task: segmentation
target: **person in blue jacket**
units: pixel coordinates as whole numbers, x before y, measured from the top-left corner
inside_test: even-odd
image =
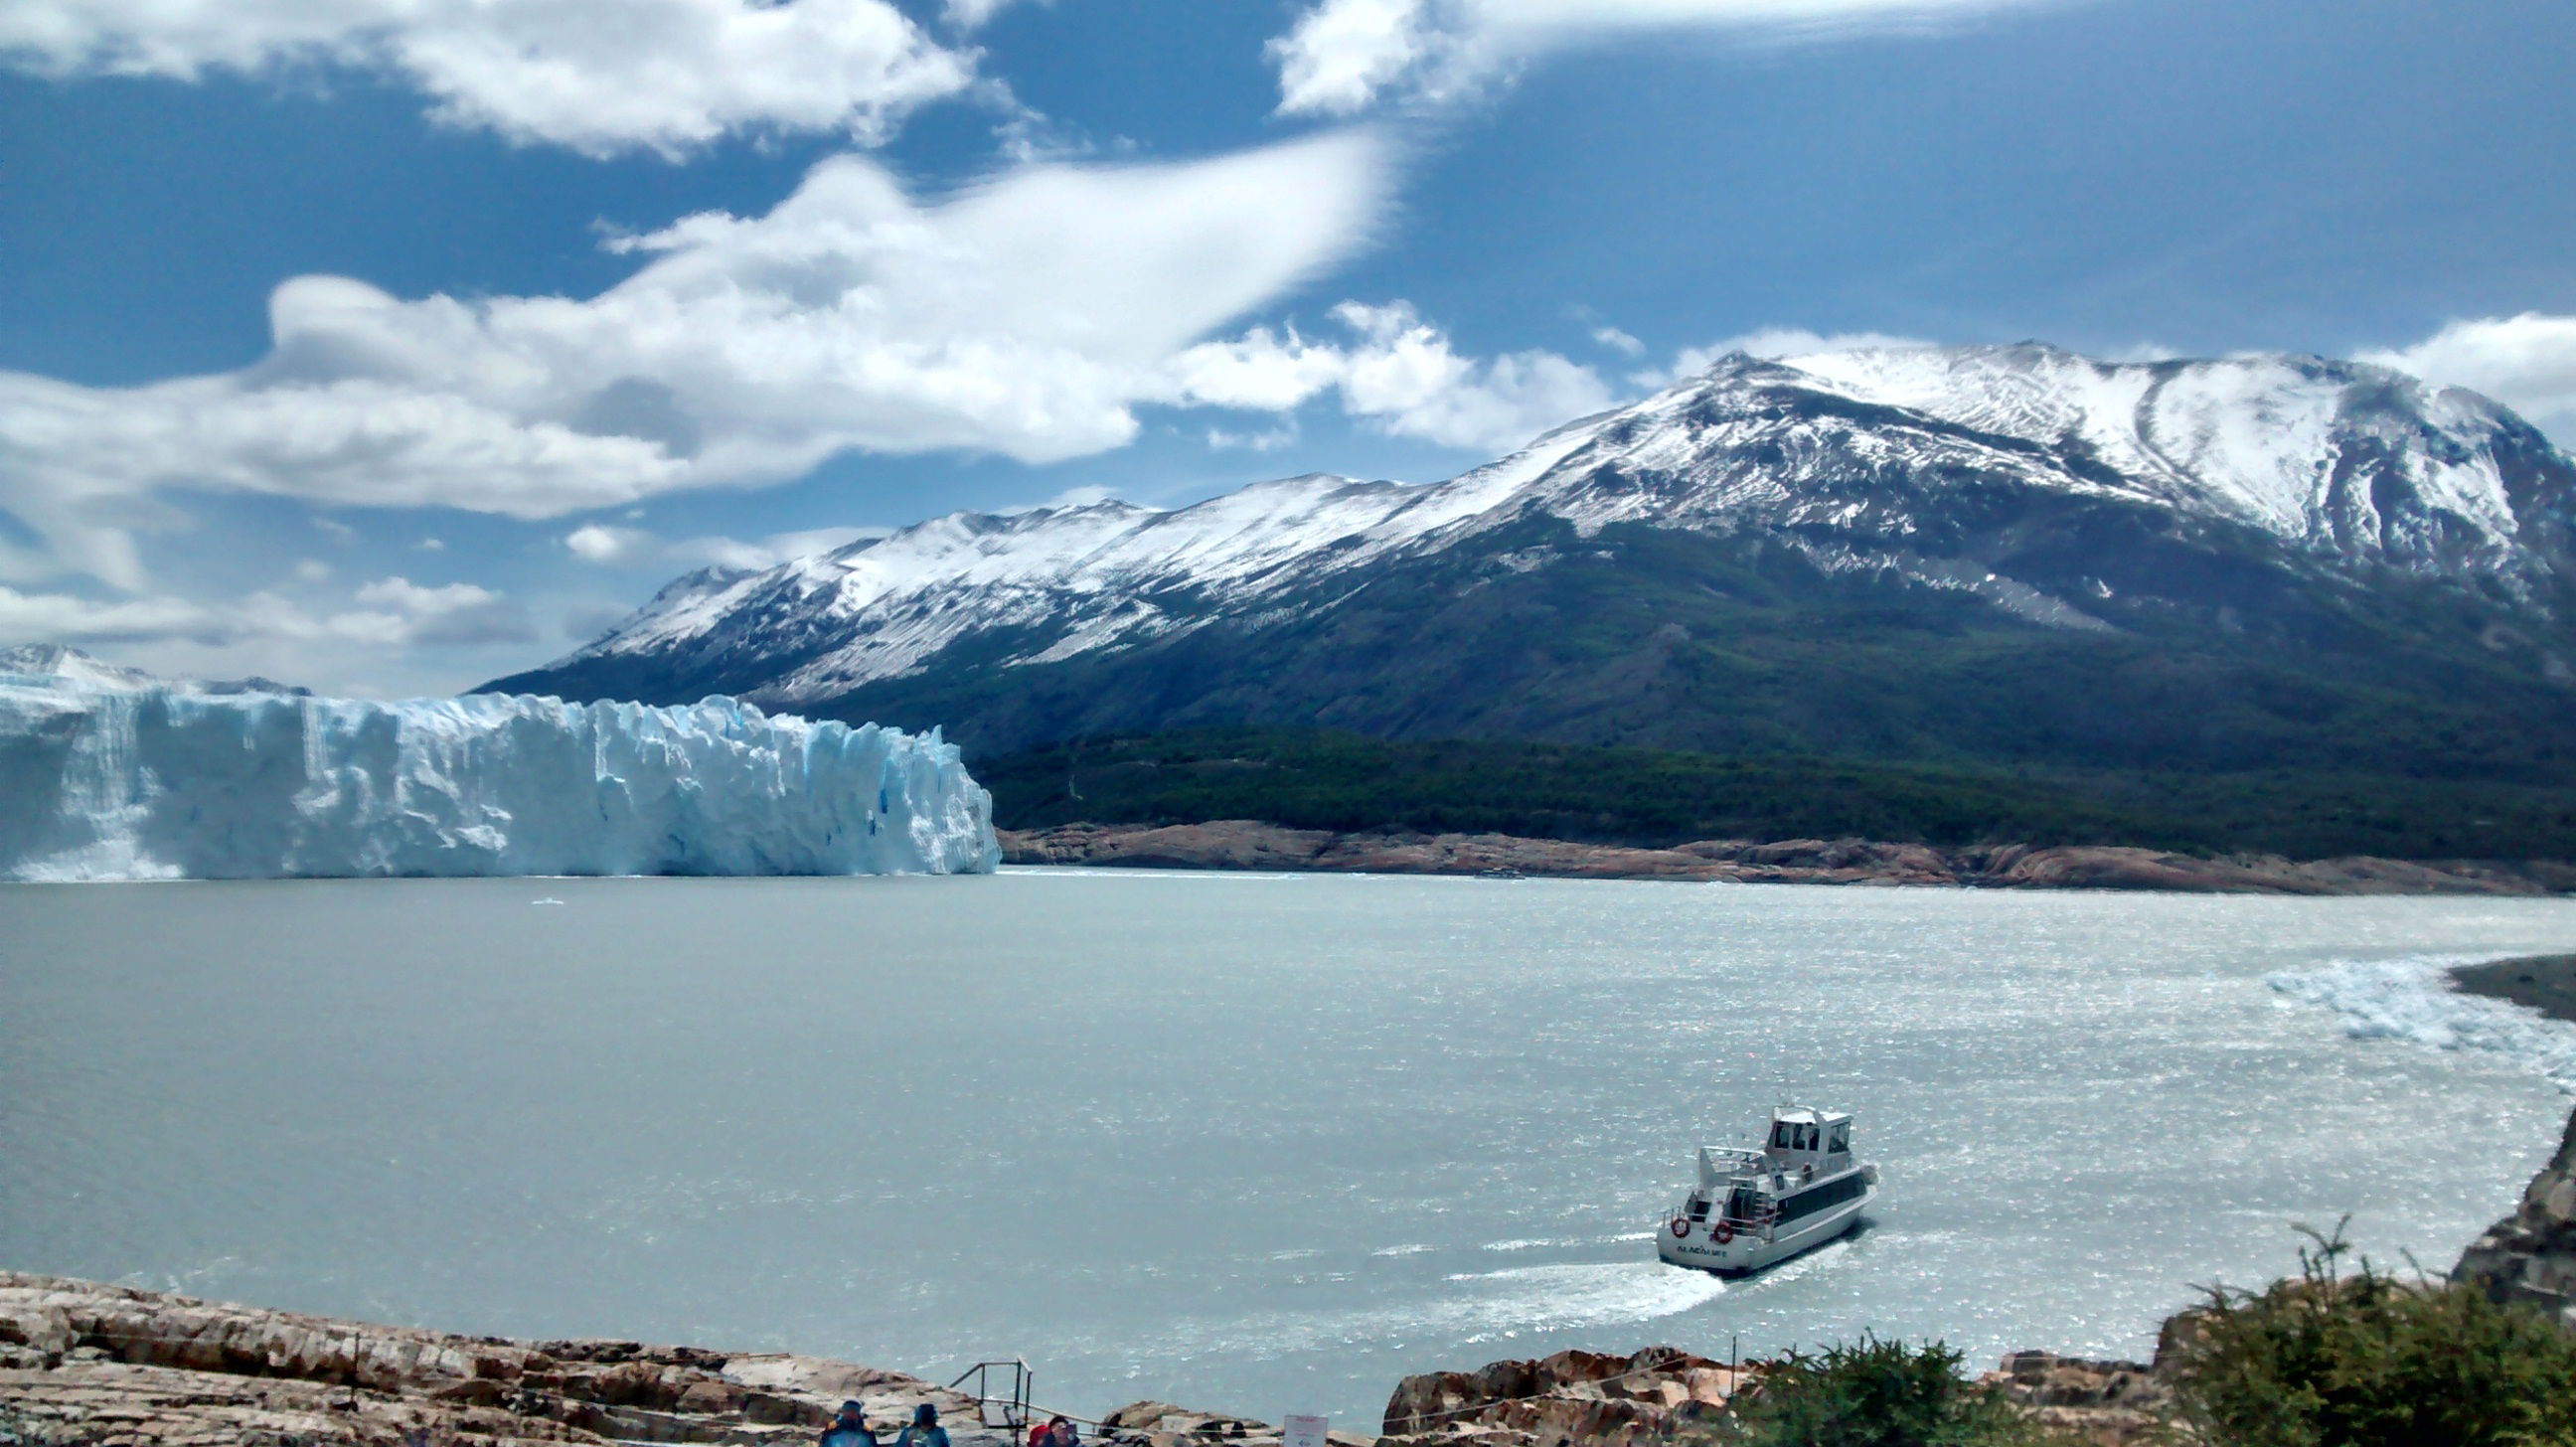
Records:
[[[922,1403],[916,1409],[912,1423],[903,1429],[898,1438],[897,1447],[950,1447],[949,1434],[939,1425],[936,1407],[929,1403]]]
[[[865,1424],[863,1404],[855,1399],[842,1403],[835,1422],[820,1435],[817,1447],[879,1447],[878,1437]]]

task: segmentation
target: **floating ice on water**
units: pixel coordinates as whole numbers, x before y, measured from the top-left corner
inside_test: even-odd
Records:
[[[2353,1037],[2400,1039],[2443,1050],[2489,1053],[2508,1057],[2548,1077],[2562,1089],[2576,1094],[2576,1027],[2507,1001],[2459,992],[2451,987],[2449,971],[2493,958],[2485,955],[2441,955],[2370,961],[2337,961],[2313,970],[2278,972],[2266,979],[2273,989],[2298,1000],[2329,1007],[2344,1017],[2346,1033]]]
[[[0,880],[530,875],[742,875],[990,872],[998,858],[987,795],[938,736],[777,716],[723,697],[674,708],[491,695],[390,703],[262,694],[207,696],[160,687],[107,689],[60,676],[0,673]]]

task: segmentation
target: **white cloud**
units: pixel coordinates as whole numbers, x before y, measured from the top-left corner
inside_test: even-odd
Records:
[[[2451,322],[2430,338],[2406,348],[2363,353],[2360,359],[2398,368],[2434,384],[2468,388],[2513,408],[2565,446],[2576,447],[2576,317],[2526,313],[2512,317]]]
[[[686,566],[713,566],[758,571],[794,559],[832,551],[864,539],[886,536],[887,528],[835,527],[774,534],[752,542],[721,536],[704,536],[674,541],[663,552],[672,561]]]
[[[614,245],[653,259],[597,298],[397,299],[360,282],[318,275],[285,282],[271,299],[272,352],[244,371],[103,390],[0,372],[0,504],[46,540],[50,557],[0,556],[0,578],[81,571],[134,591],[146,586],[132,536],[158,495],[189,488],[280,494],[340,505],[455,507],[534,519],[618,505],[676,489],[766,484],[800,475],[835,452],[973,449],[1042,463],[1120,446],[1136,432],[1135,405],[1178,400],[1168,365],[1190,343],[1345,254],[1367,236],[1383,193],[1382,147],[1365,132],[1344,132],[1214,160],[1154,167],[1028,167],[932,207],[913,202],[884,168],[850,155],[816,165],[795,193],[762,217],[705,213]]]
[[[1746,33],[1777,37],[1808,37],[1866,30],[1923,29],[2010,6],[2047,0],[1316,0],[1268,50],[1280,69],[1283,113],[1349,116],[1391,94],[1406,93],[1436,101],[1471,92],[1524,59],[1548,50],[1622,34],[1687,29]]]
[[[1631,357],[1641,356],[1646,349],[1644,343],[1634,336],[1614,326],[1603,325],[1594,327],[1591,333],[1592,338],[1597,344]]]
[[[1345,301],[1332,315],[1357,337],[1353,345],[1310,341],[1291,331],[1283,336],[1260,328],[1236,340],[1203,344],[1181,355],[1174,368],[1186,398],[1211,405],[1283,411],[1327,390],[1337,390],[1343,410],[1391,433],[1462,448],[1504,451],[1570,419],[1608,408],[1617,400],[1597,372],[1552,353],[1532,350],[1479,361],[1457,354],[1448,338],[1403,301],[1381,306]]]
[[[306,558],[298,561],[292,569],[293,576],[300,581],[311,583],[327,582],[333,575],[332,567],[318,559]]]
[[[138,75],[193,80],[212,69],[257,75],[302,65],[345,66],[399,75],[432,99],[437,120],[598,155],[646,149],[672,156],[735,132],[841,132],[873,142],[919,105],[966,90],[973,82],[972,56],[939,46],[887,0],[283,0],[12,0],[0,9],[0,59],[50,75]],[[989,12],[993,5],[966,3],[962,10]]]
[[[355,597],[361,608],[323,619],[323,628],[334,636],[398,647],[532,641],[536,635],[522,608],[498,594],[472,584],[459,583],[433,587],[415,584],[396,575],[361,587]]]
[[[1221,428],[1209,428],[1205,435],[1206,444],[1213,450],[1245,450],[1257,453],[1274,451],[1294,443],[1300,435],[1294,424],[1283,424],[1276,427],[1255,432],[1236,432]]]
[[[1631,383],[1655,390],[1704,373],[1725,357],[1738,353],[1769,360],[1860,350],[1921,348],[1940,345],[1928,340],[1875,332],[1822,334],[1803,328],[1771,327],[1743,333],[1701,346],[1682,349],[1668,368],[1651,368],[1631,374]]]
[[[614,564],[632,560],[635,555],[658,541],[652,534],[639,529],[617,527],[593,523],[579,528],[562,539],[566,548],[582,561],[599,564]]]
[[[945,0],[943,16],[950,25],[962,31],[972,31],[989,22],[996,14],[1016,0]]]
[[[784,561],[830,551],[865,538],[884,536],[886,529],[836,527],[779,533],[752,542],[725,536],[705,536],[669,541],[643,529],[592,523],[575,530],[562,540],[569,551],[582,560],[593,564],[692,568],[712,565],[747,570],[765,569]]]
[[[25,593],[0,585],[0,642],[116,643],[181,642],[224,648],[248,642],[339,643],[385,647],[530,641],[535,634],[521,608],[501,595],[467,583],[428,587],[398,576],[367,583],[355,593],[352,607],[319,615],[271,593],[256,593],[232,602],[211,605],[163,595],[103,601],[65,594]]]

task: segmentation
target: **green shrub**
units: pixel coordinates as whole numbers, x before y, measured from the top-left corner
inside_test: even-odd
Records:
[[[2339,1226],[2332,1239],[2301,1227],[2316,1245],[2301,1251],[2301,1274],[2259,1294],[2216,1289],[2179,1344],[2175,1416],[2181,1425],[2214,1447],[2576,1447],[2576,1339],[2533,1309],[2500,1306],[2476,1290],[2394,1278],[2362,1262],[2354,1275],[2341,1269],[2348,1249]]]
[[[1759,1389],[1746,1396],[1727,1434],[1732,1447],[2026,1447],[2074,1440],[2039,1426],[1997,1390],[1969,1382],[1958,1373],[1962,1355],[1937,1342],[1918,1347],[1868,1336],[1859,1343],[1834,1345],[1818,1355],[1794,1354],[1763,1377]]]

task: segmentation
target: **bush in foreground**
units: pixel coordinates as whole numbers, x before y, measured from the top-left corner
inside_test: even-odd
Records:
[[[2354,1275],[2341,1269],[2348,1250],[2339,1228],[2332,1238],[2308,1232],[2316,1247],[2301,1250],[2302,1273],[2259,1294],[2216,1289],[2188,1329],[2174,1379],[2177,1423],[2215,1447],[2576,1447],[2576,1337],[2529,1308],[2500,1306],[2474,1289],[2398,1280],[2363,1263]]]
[[[1835,1345],[1816,1355],[1794,1354],[1764,1375],[1760,1388],[1745,1399],[1726,1433],[1729,1447],[2031,1447],[2075,1441],[2034,1422],[1998,1390],[1970,1382],[1960,1375],[1961,1355],[1937,1342],[1920,1346],[1868,1337],[1858,1344]]]

